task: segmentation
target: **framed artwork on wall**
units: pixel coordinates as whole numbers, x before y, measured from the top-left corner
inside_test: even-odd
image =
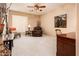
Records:
[[[54,22],[55,28],[67,28],[67,14],[62,14],[64,15],[55,16],[54,18]]]

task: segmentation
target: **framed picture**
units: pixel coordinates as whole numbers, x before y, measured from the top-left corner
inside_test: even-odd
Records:
[[[54,20],[55,25],[54,23],[56,29],[57,28],[66,28],[67,26],[67,14],[62,14],[64,15],[55,16],[54,18],[55,22]]]

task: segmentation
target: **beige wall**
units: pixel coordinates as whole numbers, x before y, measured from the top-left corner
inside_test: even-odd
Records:
[[[28,17],[28,24],[32,25],[31,26],[31,28],[32,30],[34,26],[35,27],[37,25],[37,21],[39,21],[40,17],[41,16],[35,15],[34,15],[22,12],[14,11],[10,10],[9,15],[9,20],[8,18],[9,26],[12,26],[12,15],[17,15],[24,16]]]
[[[60,7],[53,10],[47,14],[41,16],[41,25],[45,33],[51,35],[55,35],[55,29],[57,28],[54,28],[54,16],[62,15],[63,14],[67,14],[67,28],[60,28],[63,33],[71,32],[75,32],[76,30],[76,11],[75,4],[66,4],[62,6],[60,6]]]
[[[76,47],[76,52],[78,53],[76,53],[79,57],[79,4],[77,4],[77,37],[76,44],[77,42]]]
[[[11,11],[10,9],[9,16],[9,26],[13,25],[12,24],[12,20],[11,22],[12,15],[19,15],[24,16],[28,16],[29,21],[28,19],[28,21],[32,28],[32,30],[34,26],[35,27],[37,23],[37,21],[40,21],[41,19],[41,25],[45,33],[51,35],[55,35],[55,29],[57,28],[54,28],[54,16],[65,14],[67,14],[67,28],[59,28],[61,29],[63,33],[70,32],[75,32],[76,30],[76,15],[75,17],[76,13],[75,4],[66,4],[63,6],[58,7],[47,14],[41,16],[41,17],[37,15],[34,15],[22,12],[15,11]]]

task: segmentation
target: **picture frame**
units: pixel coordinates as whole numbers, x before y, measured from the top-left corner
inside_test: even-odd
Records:
[[[57,28],[67,28],[67,14],[62,14],[64,15],[55,16],[54,18],[55,22],[54,20],[55,25],[54,23],[56,29]]]

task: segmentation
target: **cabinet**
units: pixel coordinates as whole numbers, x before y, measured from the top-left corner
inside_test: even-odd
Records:
[[[75,33],[69,33],[65,34],[57,35],[57,56],[75,56],[76,54],[76,47],[75,44],[76,46],[75,39],[76,41],[75,37]]]

